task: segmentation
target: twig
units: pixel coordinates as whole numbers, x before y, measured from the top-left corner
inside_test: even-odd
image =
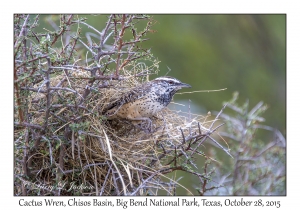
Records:
[[[226,149],[214,139],[210,136],[207,136],[216,144],[224,151],[231,157],[234,158],[228,151],[227,149]]]
[[[81,42],[81,44],[89,50],[94,56],[97,55],[92,49],[87,46],[84,42],[79,39],[76,39]],[[74,38],[74,37],[73,36],[73,38]]]
[[[256,106],[252,108],[252,109],[248,114],[248,116],[252,116],[263,104],[263,102],[261,101],[257,104],[256,105]]]
[[[159,173],[160,173],[160,169],[159,171],[157,171],[151,174],[147,179],[143,181],[143,183],[138,186],[140,187],[136,187],[138,188],[132,193],[131,192],[131,196],[133,196],[142,188],[143,188],[146,183]]]
[[[71,145],[72,157],[74,161],[75,159],[75,154],[74,156],[75,146],[75,138],[74,134],[75,136],[75,132],[76,131],[72,130]]]
[[[63,25],[63,26],[58,34],[55,34],[55,36],[51,44],[51,46],[53,46],[57,40],[59,36],[63,35],[63,34],[66,30],[66,26],[69,26],[70,25],[70,21],[71,21],[73,15],[70,15],[68,20],[65,24],[67,25]]]
[[[66,62],[68,63],[70,60],[74,51],[76,45],[79,38],[79,36],[75,36],[77,37],[72,37],[74,40],[74,42],[69,56]]]
[[[121,27],[121,31],[120,31],[118,39],[119,39],[118,52],[120,52],[122,47],[123,47],[123,40],[122,40],[125,30],[125,20],[126,16],[124,15],[122,15]],[[119,66],[120,56],[122,54],[118,54],[117,59],[116,66],[116,70],[115,75],[118,76],[119,76],[119,72],[120,68]]]
[[[115,189],[117,193],[117,195],[120,195],[119,187],[118,186],[115,175],[115,173],[113,170],[112,175]]]
[[[145,39],[142,39],[128,42],[124,42],[123,45],[123,46],[137,43],[142,42],[149,40],[149,38]]]
[[[59,165],[60,171],[58,172],[63,173],[64,169],[64,164],[65,160],[64,162],[65,152],[65,143],[61,142],[60,148],[59,159]],[[70,131],[68,126],[66,126],[65,129],[64,133],[64,137],[67,141],[69,138],[69,133]]]
[[[26,27],[28,19],[29,19],[29,15],[26,16],[28,17],[26,17],[21,29],[21,30],[15,42],[14,46],[15,52],[15,57],[21,44],[20,38],[21,38]]]
[[[17,126],[22,126],[36,129],[43,130],[43,127],[38,125],[32,124],[25,122],[17,123],[19,122],[15,122],[13,123]]]
[[[54,92],[53,91],[58,90],[62,90],[71,92],[76,93],[78,92],[69,88],[54,87],[50,87],[52,88],[49,88],[49,90],[53,90],[50,92],[50,94]],[[45,93],[48,94],[48,91],[46,90],[40,90],[37,88],[21,87],[21,89],[25,90],[29,90],[35,92],[41,93]]]
[[[110,165],[109,170],[108,170],[106,175],[105,178],[104,182],[103,182],[101,190],[99,194],[101,197],[103,193],[106,185],[106,183],[110,174],[112,165]]]
[[[45,130],[47,130],[49,114],[50,114],[50,105],[51,101],[50,88],[50,78],[51,66],[51,62],[49,57],[47,57],[48,69],[46,73],[46,81],[47,79],[46,86],[46,108],[45,119],[44,126],[43,126]]]
[[[228,104],[225,104],[220,111],[213,122],[211,124],[209,128],[210,131],[213,126],[215,122],[216,122],[220,115],[223,111],[227,105]],[[197,149],[206,139],[208,135],[206,135],[202,141],[198,143],[198,144],[194,149],[191,154],[192,157],[194,153]]]
[[[24,153],[23,160],[22,162],[24,175],[28,177],[30,174],[30,169],[29,169],[27,164],[28,158],[29,141],[29,135],[28,128],[26,128],[25,131],[25,142]],[[23,193],[23,195],[26,195],[27,194],[25,190]],[[24,187],[25,189],[25,186]]]
[[[180,129],[182,136],[182,144],[185,144],[186,140],[185,142],[185,137],[183,132],[181,127]]]
[[[99,56],[101,51],[104,47],[105,39],[106,34],[110,26],[113,14],[112,16],[111,14],[106,24],[106,26],[103,31],[101,36],[100,45],[98,51],[98,55]],[[96,61],[97,59],[98,61],[100,57],[97,57]]]
[[[23,62],[23,63],[16,67],[18,69],[23,66],[27,64],[35,61],[41,59],[45,58],[49,55],[47,53],[46,55],[40,56],[35,58],[28,61]]]
[[[276,145],[276,142],[270,142],[269,144],[265,146],[262,150],[259,151],[259,153],[255,154],[254,157],[255,158],[259,157],[264,153]]]
[[[92,29],[96,32],[101,36],[102,36],[102,33],[92,26],[88,24],[85,22],[79,20],[77,21],[72,21],[72,23],[80,23],[86,25],[87,27]]]
[[[198,122],[197,125],[198,125],[199,133],[200,134],[202,134],[201,129],[200,122]]]
[[[24,114],[22,109],[21,106],[20,92],[18,83],[16,82],[14,82],[15,91],[16,99],[17,106],[18,110],[19,117],[19,121],[22,122],[24,121]],[[14,70],[14,81],[17,81],[18,79],[17,73],[17,69],[15,67]]]
[[[49,140],[49,139],[44,136],[42,136],[43,139],[47,141],[49,145],[49,149],[50,163],[52,166],[53,162],[53,157],[51,144]]]

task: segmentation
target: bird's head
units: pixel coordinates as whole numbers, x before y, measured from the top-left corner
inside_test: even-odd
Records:
[[[172,77],[166,76],[162,76],[164,77],[159,77],[154,80],[152,81],[154,81],[159,85],[164,86],[162,87],[167,88],[178,91],[179,90],[182,88],[190,88],[192,87],[188,84],[184,83],[177,79]]]
[[[152,82],[155,84],[156,84],[157,89],[156,90],[156,95],[161,96],[159,97],[164,99],[162,100],[167,104],[170,102],[173,96],[176,92],[182,88],[188,87],[186,88],[190,88],[192,87],[188,84],[184,83],[177,79],[172,77],[166,76],[162,77],[159,77],[151,81]]]

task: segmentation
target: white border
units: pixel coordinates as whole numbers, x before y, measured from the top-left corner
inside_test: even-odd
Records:
[[[198,14],[211,13],[215,14],[220,13],[225,14],[240,13],[276,13],[287,14],[287,118],[287,136],[288,142],[287,157],[288,163],[287,170],[287,197],[244,197],[248,200],[256,200],[260,198],[266,200],[277,200],[281,201],[281,209],[285,209],[298,206],[299,182],[298,176],[300,171],[297,153],[299,154],[299,138],[297,120],[298,110],[300,106],[299,101],[299,51],[300,48],[299,43],[300,36],[299,29],[300,16],[296,1],[279,1],[263,0],[242,1],[238,0],[232,1],[217,0],[207,1],[161,1],[156,0],[146,1],[130,1],[126,0],[102,1],[59,1],[55,0],[49,1],[40,1],[16,0],[3,3],[1,11],[1,26],[2,30],[1,43],[1,84],[1,107],[0,111],[1,121],[1,153],[1,202],[1,206],[6,207],[19,207],[18,203],[19,198],[13,196],[13,111],[13,75],[12,71],[13,59],[12,36],[13,38],[13,13],[76,13],[153,13],[158,13],[162,14],[171,13],[175,14],[190,13]],[[234,199],[234,197],[206,197],[210,200],[224,200],[227,198]],[[53,197],[56,199],[67,201],[70,197]],[[115,200],[115,197],[105,197],[109,200]],[[43,199],[43,197],[34,197],[34,199]],[[92,198],[79,197],[83,200]],[[136,197],[135,200],[144,199]],[[26,199],[33,199],[33,197],[29,197]],[[176,209],[183,207],[173,207]],[[131,199],[127,197],[123,199]],[[210,209],[218,208],[211,207]]]

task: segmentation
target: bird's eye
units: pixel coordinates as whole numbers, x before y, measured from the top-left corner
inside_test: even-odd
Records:
[[[169,81],[169,84],[174,84],[174,82],[173,81]]]

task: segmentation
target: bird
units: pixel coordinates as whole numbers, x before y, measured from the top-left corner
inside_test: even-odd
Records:
[[[171,101],[173,97],[176,92],[183,88],[192,88],[189,84],[184,83],[177,79],[169,76],[163,76],[137,86],[125,94],[116,101],[112,103],[103,111],[105,116],[108,120],[119,119],[125,119],[131,121],[135,124],[145,121],[147,124],[146,129],[150,127],[151,131],[152,122],[150,118],[167,106]]]

